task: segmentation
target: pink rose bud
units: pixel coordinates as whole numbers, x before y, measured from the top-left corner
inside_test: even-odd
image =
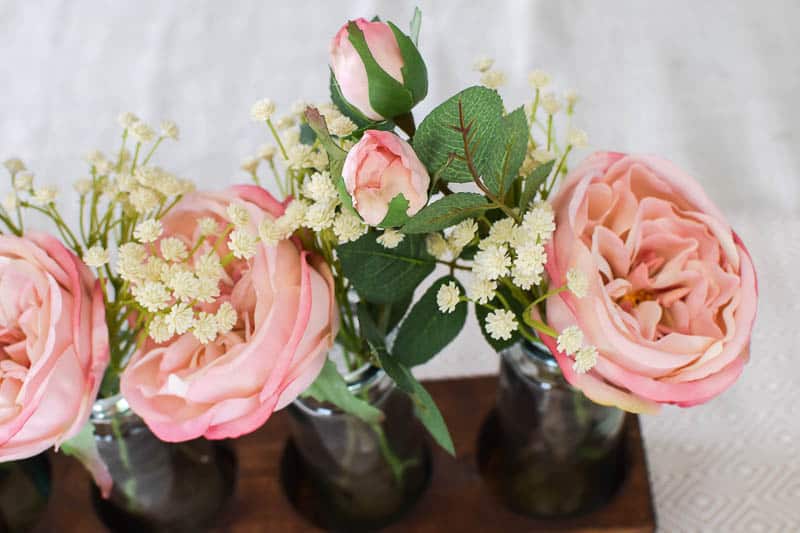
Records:
[[[0,461],[9,461],[36,455],[75,436],[87,422],[109,359],[109,348],[103,296],[100,285],[86,265],[56,239],[46,234],[29,232],[25,237],[0,235],[0,340],[4,354],[0,366]]]
[[[658,411],[660,404],[674,404],[685,407],[703,403],[720,394],[738,378],[748,357],[751,332],[755,318],[758,295],[756,273],[747,249],[694,178],[660,158],[597,152],[572,171],[552,201],[556,222],[554,237],[548,244],[546,268],[554,287],[563,285],[568,271],[576,268],[589,278],[584,298],[566,291],[547,301],[547,321],[559,332],[576,325],[583,331],[586,344],[597,346],[597,362],[587,373],[575,373],[571,361],[548,336],[544,338],[558,361],[567,380],[594,401],[636,412]]]
[[[376,121],[395,117],[408,112],[418,102],[424,98],[427,92],[427,74],[425,65],[414,43],[391,23],[373,22],[361,18],[343,25],[334,37],[330,46],[330,64],[335,82],[343,98],[359,112],[368,118]],[[350,24],[360,31],[360,35],[350,36]],[[353,43],[364,43],[360,50]]]
[[[409,144],[391,132],[375,130],[367,130],[361,140],[349,151],[342,170],[345,186],[353,201],[353,206],[367,224],[374,226],[379,225],[387,215],[390,202],[398,195],[405,197],[409,204],[405,214],[410,217],[422,209],[427,202],[430,179],[426,169]]]
[[[272,246],[259,243],[255,256],[248,260],[236,259],[225,265],[225,273],[219,283],[220,297],[205,310],[213,313],[224,303],[229,303],[238,314],[233,329],[202,345],[190,331],[158,345],[151,338],[132,358],[121,377],[121,390],[131,407],[160,439],[173,442],[203,437],[210,439],[234,438],[253,431],[265,423],[272,413],[290,403],[313,382],[321,370],[338,331],[338,317],[331,270],[325,262],[302,248],[299,239],[285,239]],[[250,214],[244,230],[256,235],[259,224],[264,220],[273,221],[284,213],[284,207],[265,190],[255,186],[237,186],[219,193],[198,192],[187,195],[162,219],[164,234],[194,243],[201,237],[200,219],[210,217],[223,226],[231,223],[227,207],[235,201]],[[196,252],[197,258],[212,251],[216,243],[207,239]],[[221,255],[227,254],[227,246],[223,243],[217,248]]]

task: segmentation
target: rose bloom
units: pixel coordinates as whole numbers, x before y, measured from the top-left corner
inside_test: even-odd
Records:
[[[109,347],[102,290],[89,268],[55,238],[41,233],[29,233],[24,237],[0,235],[0,341],[2,348],[0,359],[0,461],[8,461],[33,456],[74,436],[87,421],[109,359]]]
[[[361,58],[349,39],[348,22],[335,35],[330,45],[330,62],[331,68],[345,99],[370,119],[379,120],[384,118],[372,108],[370,103],[367,71]],[[398,43],[391,28],[385,22],[371,22],[361,18],[354,21],[364,35],[367,46],[379,66],[388,74],[403,84],[402,70],[404,63]]]
[[[579,299],[567,291],[547,301],[547,321],[558,331],[576,324],[585,333],[585,342],[598,347],[597,365],[584,375],[573,371],[570,359],[557,351],[553,339],[545,338],[568,381],[597,403],[617,406],[633,412],[653,412],[663,403],[687,407],[705,402],[721,393],[738,378],[748,357],[750,337],[756,313],[757,283],[753,263],[744,245],[694,179],[670,163],[660,158],[597,152],[572,171],[552,201],[558,227],[548,247],[547,270],[554,286],[563,285],[568,269],[575,268],[589,275],[588,295]]]
[[[258,243],[256,256],[248,260],[235,259],[225,267],[225,274],[220,283],[220,298],[203,309],[212,313],[224,302],[230,302],[238,314],[238,320],[232,331],[217,336],[216,340],[203,345],[189,332],[160,345],[149,339],[143,348],[133,355],[121,378],[121,391],[133,409],[159,438],[166,441],[183,441],[203,436],[210,439],[233,438],[256,430],[276,411],[291,402],[313,382],[323,365],[337,333],[338,319],[334,298],[334,283],[330,269],[321,259],[302,249],[298,240],[283,240],[273,247]],[[255,235],[260,221],[280,217],[285,207],[263,189],[255,186],[237,186],[220,193],[195,193],[185,196],[162,220],[165,236],[181,238],[190,248],[200,238],[198,220],[209,216],[225,226],[229,221],[226,207],[234,201],[246,208],[249,214],[247,229]],[[196,258],[211,249],[216,239],[211,238],[194,253]],[[221,258],[228,253],[227,241],[217,246]]]
[[[410,204],[405,214],[412,216],[427,204],[430,179],[426,169],[409,144],[391,132],[375,130],[367,130],[361,140],[349,151],[342,170],[346,188],[353,200],[354,207],[366,223],[374,226],[380,223],[388,213],[389,204],[394,197],[401,193]]]

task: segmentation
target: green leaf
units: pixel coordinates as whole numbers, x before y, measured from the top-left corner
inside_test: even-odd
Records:
[[[324,117],[320,114],[319,110],[313,107],[308,107],[305,112],[305,115],[308,127],[315,133],[317,138],[325,149],[331,161],[343,162],[346,157],[347,152],[340,147],[333,139],[330,134]],[[339,167],[339,176],[341,173],[341,167]]]
[[[553,160],[535,168],[525,179],[524,189],[520,197],[519,205],[520,209],[526,209],[535,196],[536,192],[549,176],[552,170],[555,160]]]
[[[475,313],[482,333],[486,341],[498,352],[508,348],[523,339],[518,331],[513,331],[509,340],[500,340],[492,338],[486,330],[485,325],[486,317],[493,311],[486,307],[476,303],[475,306]],[[524,310],[524,306],[514,299],[507,287],[500,286],[497,292],[501,294],[509,304],[513,312],[519,317]],[[502,309],[504,307],[499,298],[495,298],[489,302],[494,308]]]
[[[384,417],[382,412],[351,392],[344,379],[339,373],[334,362],[326,360],[322,370],[310,387],[304,392],[304,396],[309,396],[321,402],[328,402],[338,407],[342,410],[355,416],[367,423],[377,423],[382,421]]]
[[[377,242],[377,232],[371,231],[356,241],[337,246],[337,254],[340,260],[344,276],[349,279],[358,293],[366,300],[376,303],[391,303],[403,300],[432,272],[435,266],[435,260],[427,253],[423,236],[409,235],[394,249],[387,249]]]
[[[414,103],[411,91],[385,71],[377,62],[370,51],[363,33],[358,27],[356,23],[351,21],[348,26],[348,38],[359,55],[365,67],[367,74],[370,105],[376,112],[385,117],[394,117],[407,112],[412,108]]]
[[[367,127],[373,122],[368,118],[359,110],[348,102],[343,95],[339,84],[332,70],[330,72],[330,83],[329,87],[331,100],[342,113],[353,121],[359,129]]]
[[[363,302],[358,305],[357,314],[362,334],[372,348],[382,368],[388,376],[392,378],[399,388],[410,396],[415,406],[415,413],[437,443],[452,455],[454,455],[454,446],[441,413],[428,393],[416,379],[410,370],[399,361],[388,353],[386,349],[384,336],[376,324],[367,306]]]
[[[316,134],[310,126],[306,123],[302,123],[299,128],[300,132],[300,142],[305,145],[312,146],[317,138]]]
[[[453,442],[445,421],[440,411],[427,390],[411,375],[415,391],[412,397],[415,403],[415,412],[418,418],[422,423],[437,443],[452,456],[455,456],[455,450]],[[410,376],[410,371],[406,370]]]
[[[403,77],[403,83],[406,88],[411,91],[414,104],[424,99],[427,94],[428,88],[427,69],[423,59],[414,41],[406,35],[395,25],[391,22],[386,22],[393,32],[400,50],[403,60],[403,66],[401,70]]]
[[[420,32],[422,15],[421,10],[417,7],[415,7],[411,22],[410,23],[410,37],[413,42],[415,46],[418,46],[419,34]]]
[[[415,215],[403,226],[402,231],[407,234],[428,233],[441,230],[456,224],[464,219],[481,215],[489,206],[488,201],[482,194],[462,192],[446,195],[446,196],[424,208]]]
[[[409,202],[402,193],[398,193],[389,203],[387,213],[383,220],[377,225],[381,228],[392,228],[402,226],[408,219],[407,211],[409,206]]]
[[[505,151],[503,179],[501,193],[509,191],[514,181],[517,177],[521,166],[524,160],[527,150],[529,131],[529,127],[523,107],[520,107],[503,117],[503,125],[506,149]]]
[[[437,107],[420,123],[413,140],[415,151],[430,173],[446,181],[457,182],[470,182],[475,178],[465,159],[464,135],[467,137],[467,144],[475,171],[491,190],[499,190],[499,179],[502,169],[505,140],[503,129],[503,103],[497,92],[485,87],[474,86],[461,91]]]
[[[464,289],[453,276],[446,276],[436,281],[414,305],[400,327],[392,349],[392,356],[404,365],[409,367],[425,363],[438,353],[454,339],[462,329],[467,317],[467,302],[459,302],[452,313],[442,313],[439,309],[437,303],[437,294],[441,286],[451,282],[455,283],[463,295]]]

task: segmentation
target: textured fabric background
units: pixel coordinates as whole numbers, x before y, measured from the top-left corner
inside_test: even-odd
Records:
[[[536,67],[549,71],[560,88],[576,87],[583,96],[575,122],[589,133],[592,148],[658,153],[698,176],[751,249],[761,280],[760,316],[752,342],[752,359],[740,382],[718,400],[691,410],[668,409],[643,421],[660,525],[662,531],[800,531],[800,430],[797,350],[800,295],[796,278],[800,261],[800,103],[800,4],[795,0],[755,2],[706,1],[620,2],[495,0],[490,2],[423,2],[422,51],[431,73],[429,98],[418,108],[420,114],[477,78],[470,68],[475,55],[493,55],[512,83],[501,91],[510,104],[527,96],[526,72]],[[181,141],[165,150],[160,161],[207,187],[222,187],[239,177],[238,162],[266,140],[266,132],[248,118],[251,103],[265,95],[286,106],[296,99],[319,100],[326,98],[328,40],[346,18],[378,13],[405,28],[414,5],[395,2],[138,1],[134,2],[0,1],[0,159],[16,154],[29,163],[40,181],[60,185],[66,206],[75,199],[68,182],[87,172],[81,157],[92,148],[113,149],[117,141],[116,114],[128,109],[153,122],[169,117],[181,125]],[[419,371],[425,377],[495,372],[497,360],[473,325],[436,360]]]

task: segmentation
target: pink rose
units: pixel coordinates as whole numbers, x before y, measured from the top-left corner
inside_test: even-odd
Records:
[[[367,71],[360,56],[349,40],[348,22],[335,35],[330,46],[330,65],[344,98],[370,119],[379,120],[386,118],[374,110],[370,103]],[[399,82],[403,82],[402,70],[404,62],[400,49],[392,29],[385,22],[371,22],[361,18],[353,21],[363,33],[368,48],[377,63],[386,73]]]
[[[76,435],[86,423],[109,360],[109,347],[102,290],[87,266],[52,236],[40,233],[30,233],[25,237],[0,235],[0,342],[3,348],[0,363],[0,461],[8,461],[33,456]]]
[[[228,264],[220,284],[220,297],[204,310],[214,312],[224,302],[229,302],[237,312],[238,320],[233,330],[204,345],[189,332],[158,346],[151,340],[132,357],[121,378],[121,391],[133,409],[159,438],[166,441],[183,441],[203,436],[210,439],[233,438],[253,431],[262,425],[274,411],[290,403],[313,382],[321,369],[338,330],[338,318],[334,298],[334,283],[330,269],[321,259],[304,250],[297,240],[283,240],[275,246],[258,245],[256,255],[248,261],[236,259]],[[225,226],[230,222],[226,209],[234,201],[249,212],[248,230],[256,234],[258,224],[265,218],[274,219],[283,214],[284,207],[262,188],[254,186],[238,186],[219,193],[196,193],[185,196],[163,219],[164,235],[181,238],[189,247],[199,239],[198,219],[209,216]],[[210,250],[215,241],[213,237],[201,246],[196,257]],[[217,247],[220,257],[228,253],[227,242]]]
[[[353,200],[354,207],[366,223],[374,226],[380,223],[388,213],[389,204],[395,196],[401,193],[410,204],[405,214],[411,217],[426,205],[428,198],[427,192],[430,182],[429,175],[410,145],[391,132],[375,130],[367,130],[362,138],[349,152],[345,161],[342,172],[346,188]]]
[[[572,172],[552,200],[557,228],[548,248],[547,271],[554,285],[563,284],[568,270],[575,268],[589,275],[588,295],[579,299],[567,291],[547,301],[547,321],[558,331],[576,324],[584,333],[586,343],[598,347],[597,365],[584,375],[573,371],[570,359],[558,352],[552,338],[545,339],[556,357],[567,380],[594,401],[636,412],[656,411],[662,403],[687,407],[705,402],[721,393],[736,380],[749,356],[750,336],[756,314],[757,284],[754,267],[746,248],[696,181],[669,162],[655,157],[632,156],[616,153],[595,153]]]

